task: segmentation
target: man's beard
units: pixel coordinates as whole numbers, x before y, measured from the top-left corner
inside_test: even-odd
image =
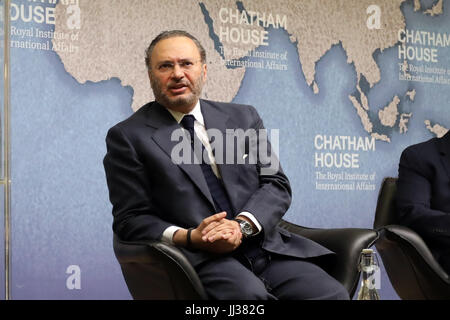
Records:
[[[159,81],[151,76],[150,78],[151,87],[155,97],[155,100],[167,108],[176,110],[183,107],[187,107],[194,106],[201,94],[203,86],[203,73],[194,83],[184,82],[185,85],[189,88],[191,92],[186,96],[179,96],[170,97],[165,93],[163,91]],[[168,85],[168,86],[177,84],[178,83],[173,83]]]

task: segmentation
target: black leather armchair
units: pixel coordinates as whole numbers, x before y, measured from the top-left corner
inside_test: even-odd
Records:
[[[380,255],[390,280],[394,288],[401,299],[413,299],[417,300],[428,299],[450,299],[450,278],[435,259],[424,241],[418,234],[409,228],[396,224],[395,204],[396,184],[397,178],[388,177],[383,180],[380,190],[377,203],[374,225],[374,229],[379,232],[380,237],[376,243],[377,250]]]
[[[113,246],[115,255],[121,267],[122,273],[130,293],[135,300],[206,300],[207,296],[199,279],[197,273],[181,251],[176,247],[161,241],[133,242],[119,240],[118,235],[114,235],[113,240]]]
[[[131,294],[134,299],[147,299],[151,300],[168,299],[195,300],[208,298],[194,269],[178,248],[160,241],[136,242],[124,242],[114,235],[113,242],[114,251],[117,259],[120,264],[125,281]],[[290,231],[311,239],[337,253],[337,262],[323,268],[344,285],[352,298],[358,285],[359,279],[358,263],[361,251],[373,245],[378,236],[375,231],[368,229],[349,228],[339,229],[315,229],[302,227],[282,220],[280,226]]]

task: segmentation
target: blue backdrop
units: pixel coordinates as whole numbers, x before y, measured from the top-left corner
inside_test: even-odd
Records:
[[[21,48],[11,47],[12,196],[12,299],[130,299],[112,248],[112,216],[102,162],[105,152],[104,138],[109,128],[130,115],[134,88],[122,85],[121,79],[115,78],[99,82],[78,83],[66,70],[59,55],[52,50]],[[356,91],[357,77],[354,64],[347,62],[347,54],[341,43],[334,45],[316,64],[316,81],[321,89],[318,95],[307,85],[296,45],[286,29],[265,28],[268,33],[268,46],[260,46],[257,50],[271,52],[287,52],[287,70],[280,71],[254,68],[247,68],[239,89],[232,101],[255,105],[269,129],[280,129],[280,157],[282,165],[292,184],[294,202],[286,215],[287,220],[309,227],[372,227],[377,195],[381,180],[386,176],[396,176],[399,155],[406,146],[436,136],[424,126],[424,119],[448,127],[450,120],[448,111],[449,85],[399,80],[398,62],[398,45],[373,54],[381,73],[381,81],[371,88],[362,88],[374,109],[368,112],[376,130],[389,135],[391,143],[376,140],[375,151],[358,151],[360,167],[344,170],[348,173],[374,174],[375,191],[323,191],[316,188],[317,172],[343,172],[337,168],[316,168],[314,159],[317,149],[314,143],[316,135],[332,136],[369,137],[349,98]],[[445,34],[450,28],[450,8],[444,5],[444,13],[434,16],[424,14],[424,10],[435,5],[438,1],[422,1],[422,10],[414,11],[413,1],[407,1],[401,6],[407,29],[432,31]],[[400,96],[399,113],[412,113],[406,134],[400,134],[398,128],[384,128],[377,119],[378,111],[386,106],[396,94]],[[18,17],[12,25],[23,30],[35,27],[52,31],[55,25],[38,23]],[[383,299],[398,299],[383,269],[381,295]],[[439,65],[450,69],[450,50],[442,47],[439,51]],[[37,4],[17,0],[13,3],[34,6],[55,7],[53,3]],[[417,92],[414,101],[406,97],[405,92],[413,90]],[[235,6],[242,9],[242,3],[236,1]],[[21,40],[16,33],[11,40]]]

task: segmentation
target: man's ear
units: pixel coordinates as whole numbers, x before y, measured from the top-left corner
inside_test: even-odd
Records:
[[[203,75],[203,82],[205,83],[207,79],[207,64],[205,64],[207,63],[203,64],[203,71],[202,69]]]

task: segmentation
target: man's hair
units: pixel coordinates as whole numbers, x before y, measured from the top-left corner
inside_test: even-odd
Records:
[[[168,31],[164,31],[154,38],[145,52],[145,62],[149,71],[151,68],[151,57],[153,50],[157,43],[161,41],[169,38],[178,37],[186,37],[192,40],[196,45],[199,51],[202,63],[205,64],[206,62],[206,52],[204,48],[198,40],[194,36],[187,32],[182,30],[172,30]]]

